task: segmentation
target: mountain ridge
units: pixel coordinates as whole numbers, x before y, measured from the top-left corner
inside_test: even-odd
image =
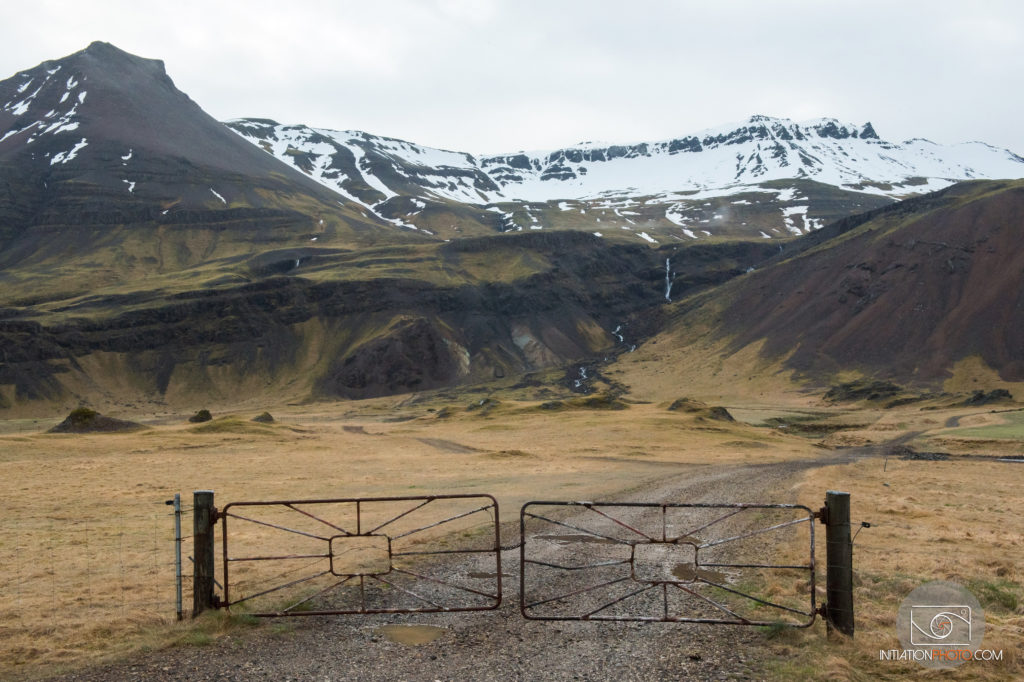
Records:
[[[429,147],[360,131],[338,131],[301,125],[284,125],[268,119],[238,119],[225,123],[241,136],[396,225],[439,232],[420,216],[442,205],[457,206],[477,223],[502,231],[572,226],[609,237],[608,224],[633,234],[612,233],[619,238],[642,239],[650,243],[710,237],[778,238],[806,233],[828,221],[965,180],[1024,177],[1024,157],[983,143],[941,145],[919,138],[896,144],[880,139],[872,123],[856,125],[825,118],[803,122],[757,115],[739,124],[708,129],[692,135],[660,141],[617,145],[589,142],[565,148],[484,156]]]

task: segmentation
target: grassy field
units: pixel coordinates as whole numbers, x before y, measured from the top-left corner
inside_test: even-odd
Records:
[[[986,439],[991,438],[1024,441],[1024,410],[994,415],[998,423],[996,423],[981,426],[960,428],[952,432],[957,436],[968,438],[979,438]]]
[[[498,498],[506,522],[531,499],[601,499],[678,474],[729,465],[820,459],[831,451],[822,443],[844,435],[830,430],[827,436],[787,433],[771,417],[811,419],[857,427],[850,437],[858,446],[882,443],[907,433],[952,440],[965,430],[944,428],[949,417],[988,420],[984,409],[924,411],[915,406],[887,411],[829,407],[791,395],[781,407],[750,399],[730,406],[743,421],[718,421],[701,412],[668,411],[669,402],[563,402],[557,411],[533,402],[404,398],[272,408],[276,422],[266,426],[248,421],[262,410],[239,412],[203,425],[186,424],[184,415],[155,414],[127,415],[151,427],[131,434],[49,435],[40,432],[54,420],[19,420],[0,424],[0,512],[4,519],[0,561],[8,577],[0,588],[0,677],[34,677],[172,643],[200,644],[248,621],[221,617],[183,624],[174,624],[171,521],[165,501],[179,491],[187,502],[193,489],[215,489],[218,506],[240,500],[490,492]],[[771,497],[818,507],[827,488],[851,491],[855,520],[873,524],[856,536],[855,553],[858,635],[854,642],[827,642],[821,623],[806,631],[765,632],[770,678],[820,679],[823,670],[838,679],[865,679],[918,673],[907,665],[878,661],[878,649],[895,647],[895,608],[914,586],[932,579],[951,579],[971,588],[988,611],[986,647],[1005,650],[1003,663],[967,666],[954,676],[1002,679],[1023,673],[1018,651],[1024,642],[1022,514],[1018,466],[985,459],[914,461],[868,457],[814,469]],[[824,565],[824,542],[820,543],[819,567]]]

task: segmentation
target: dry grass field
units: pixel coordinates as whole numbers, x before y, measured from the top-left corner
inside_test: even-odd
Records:
[[[173,643],[202,643],[231,621],[207,620],[200,624],[174,624],[172,519],[164,502],[179,491],[187,504],[193,489],[214,489],[219,507],[231,501],[490,492],[499,500],[504,522],[514,521],[523,502],[539,499],[628,499],[628,492],[673,476],[741,464],[825,460],[781,490],[765,491],[766,499],[733,501],[798,502],[817,509],[827,488],[852,492],[854,522],[871,522],[854,543],[858,637],[852,642],[827,641],[821,623],[806,631],[765,632],[768,677],[862,679],[919,673],[906,663],[878,662],[878,649],[896,648],[895,614],[901,600],[915,586],[930,579],[951,579],[971,588],[987,609],[987,647],[1005,651],[1003,663],[965,665],[956,676],[998,679],[1022,675],[1024,524],[1018,491],[1024,467],[980,457],[979,440],[1001,456],[1024,452],[1019,413],[991,415],[985,407],[925,411],[914,405],[892,410],[835,408],[794,392],[776,405],[752,395],[732,395],[726,405],[741,421],[719,421],[700,411],[670,410],[665,387],[654,402],[565,401],[544,407],[539,402],[431,396],[270,408],[277,422],[261,425],[248,421],[262,410],[224,411],[212,422],[188,425],[185,414],[117,414],[147,424],[148,430],[124,434],[53,435],[42,432],[56,421],[0,421],[0,562],[6,575],[0,593],[0,678],[33,678]],[[934,461],[885,459],[876,445],[912,435],[911,445],[973,452],[976,457]],[[809,419],[835,426],[822,435],[796,434],[769,424],[772,417]]]

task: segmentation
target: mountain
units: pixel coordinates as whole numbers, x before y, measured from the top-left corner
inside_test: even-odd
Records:
[[[239,137],[174,87],[161,62],[137,57],[102,42],[0,81],[0,408],[39,414],[80,405],[192,407],[196,403],[369,397],[486,381],[520,382],[521,376],[630,347],[652,329],[666,288],[665,256],[640,243],[624,244],[581,233],[503,235],[488,225],[477,226],[483,236],[448,242],[386,216],[368,186],[329,188]],[[673,256],[678,294],[731,278],[768,257],[774,249],[762,244],[705,245]],[[437,214],[472,233],[471,209],[453,201]]]
[[[138,58],[106,43],[94,43],[86,49],[62,59],[47,62],[0,82],[0,266],[5,276],[0,281],[9,290],[26,285],[25,296],[37,297],[184,270],[220,258],[231,258],[265,249],[267,245],[307,245],[314,236],[356,246],[381,240],[383,224],[302,173],[243,142],[175,87],[160,61]],[[38,267],[46,270],[45,281],[33,275],[29,283],[16,273]],[[398,241],[408,237],[391,228]]]
[[[576,229],[597,232],[606,237],[666,244],[711,237],[781,238],[804,234],[828,222],[912,196],[940,189],[962,180],[1024,177],[1024,157],[977,142],[946,146],[919,139],[896,144],[880,139],[871,123],[860,126],[824,119],[799,124],[788,120],[755,115],[745,122],[670,140],[622,145],[587,143],[557,150],[484,156],[441,150],[357,131],[333,131],[252,118],[231,121],[226,124],[248,140],[386,220],[453,238],[468,233],[533,229]]]
[[[721,367],[732,358],[737,376],[789,372],[810,385],[826,386],[844,376],[855,375],[929,389],[941,389],[964,368],[973,368],[977,388],[1024,383],[1024,221],[1024,181],[974,181],[840,221],[790,244],[782,254],[742,277],[676,304],[661,335],[636,354],[638,363],[648,351],[680,359],[674,370],[684,374],[702,365]]]
[[[740,126],[663,143],[619,146],[583,145],[556,152],[477,157],[359,133],[339,133],[252,119],[223,125],[176,88],[161,64],[97,42],[77,54],[37,66],[0,83],[0,407],[8,414],[46,414],[87,404],[103,409],[187,409],[211,405],[371,397],[471,385],[503,388],[545,399],[561,390],[590,391],[594,365],[652,360],[653,373],[667,378],[688,365],[716,366],[717,358],[694,346],[696,338],[728,356],[756,352],[819,385],[844,369],[932,385],[967,358],[974,358],[1010,382],[1021,377],[1020,182],[973,182],[896,203],[896,196],[945,184],[964,174],[1019,173],[1020,158],[979,144],[947,149],[919,142],[894,145],[879,140],[871,126],[800,125],[759,118]]]

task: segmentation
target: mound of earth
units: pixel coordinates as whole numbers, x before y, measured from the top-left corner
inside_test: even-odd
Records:
[[[233,433],[247,435],[268,435],[274,433],[274,427],[251,420],[247,420],[234,416],[228,416],[198,424],[189,429],[192,433],[203,434]]]
[[[724,406],[709,406],[705,403],[698,400],[687,398],[681,398],[674,401],[667,409],[670,411],[677,411],[694,414],[703,417],[714,420],[731,422],[736,421]]]
[[[133,431],[146,428],[144,425],[130,421],[117,419],[105,416],[92,409],[82,407],[74,410],[59,424],[50,429],[47,433],[109,433]]]
[[[824,395],[825,400],[835,402],[867,400],[871,401],[892,398],[903,392],[902,387],[887,381],[868,381],[860,380],[857,381],[839,384],[832,387]]]
[[[971,396],[960,404],[964,406],[978,406],[993,403],[1013,402],[1013,395],[1008,391],[1004,389],[996,389],[988,392],[980,390],[974,391]]]

